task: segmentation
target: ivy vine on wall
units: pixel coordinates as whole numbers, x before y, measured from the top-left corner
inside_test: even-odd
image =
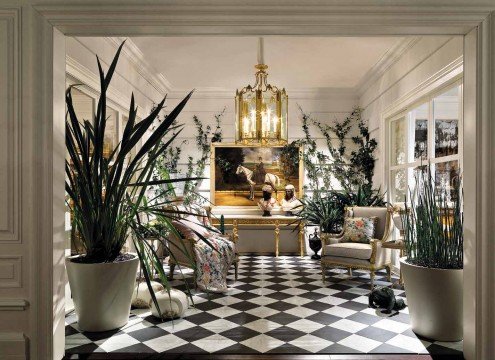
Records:
[[[226,108],[224,108],[221,112],[215,115],[215,125],[213,129],[209,124],[205,126],[198,116],[193,115],[193,122],[196,130],[195,145],[199,152],[199,156],[196,158],[190,155],[187,156],[187,162],[181,161],[184,154],[183,146],[188,144],[188,140],[182,140],[178,145],[170,147],[164,154],[159,157],[154,175],[155,179],[161,179],[170,177],[181,178],[195,178],[204,176],[204,171],[209,161],[211,148],[211,143],[222,142],[222,128],[221,124]],[[188,204],[192,203],[201,204],[209,200],[199,194],[197,190],[201,184],[201,180],[191,180],[185,182],[183,191],[184,203]],[[155,196],[166,196],[164,197],[176,196],[175,191],[169,191],[159,188],[155,188]],[[173,122],[170,133],[161,141],[166,142],[172,137],[178,135],[176,131],[178,125]],[[167,114],[157,118],[157,125],[166,119]],[[185,173],[181,170],[180,165],[186,165]]]
[[[192,156],[188,156],[188,161],[187,166],[186,177],[202,177],[207,163],[209,161],[211,150],[211,144],[213,143],[222,141],[222,135],[221,120],[225,113],[226,109],[225,107],[219,114],[214,115],[216,126],[213,130],[210,125],[204,126],[200,119],[195,114],[193,117],[194,124],[197,131],[196,140],[196,146],[200,153],[199,158],[195,160]],[[193,180],[185,183],[184,191],[185,203],[203,203],[208,200],[201,196],[197,191],[201,183],[201,180]]]
[[[304,146],[304,152],[302,156],[308,181],[304,188],[319,191],[327,191],[332,189],[332,178],[336,179],[345,191],[352,191],[359,187],[371,188],[374,173],[375,159],[374,154],[378,142],[370,136],[368,125],[362,118],[362,109],[357,107],[343,120],[332,125],[323,124],[299,107],[301,113],[304,138],[293,141],[287,146]],[[319,149],[314,136],[310,132],[310,125],[315,126],[325,140],[326,149]],[[350,133],[356,126],[359,134],[349,138]],[[348,150],[347,141],[352,141],[355,149]]]

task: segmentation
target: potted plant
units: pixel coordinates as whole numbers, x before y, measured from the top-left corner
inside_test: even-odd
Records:
[[[326,196],[321,196],[321,194],[316,194],[311,198],[301,199],[302,209],[298,214],[299,219],[305,222],[306,225],[318,225],[320,229],[320,237],[322,241],[336,234],[341,230],[343,219],[343,210],[335,200],[333,193],[329,192]]]
[[[149,185],[170,184],[180,180],[151,180],[157,157],[164,153],[179,131],[165,141],[164,137],[192,94],[186,96],[158,127],[145,139],[148,130],[163,107],[165,99],[161,101],[151,114],[140,122],[136,122],[137,109],[132,95],[128,119],[120,143],[113,149],[109,150],[104,142],[106,127],[106,94],[124,42],[119,48],[105,75],[98,59],[100,81],[100,97],[93,121],[78,119],[74,109],[70,86],[66,92],[66,145],[69,158],[66,162],[66,189],[69,199],[68,203],[72,214],[72,224],[84,251],[65,260],[80,330],[89,331],[104,331],[121,327],[128,322],[131,301],[139,261],[150,290],[150,267],[157,268],[162,280],[167,281],[161,264],[140,230],[142,214],[158,214],[166,227],[172,223],[166,219],[174,218],[173,211],[161,211],[161,203],[150,204],[144,200]],[[123,253],[122,248],[131,234],[137,254]],[[130,153],[142,139],[144,144],[136,150],[136,156]],[[155,294],[150,291],[157,307]],[[171,225],[168,231],[176,231]]]
[[[411,206],[406,205],[402,215],[404,233],[405,257],[400,260],[410,314],[412,330],[420,336],[440,341],[457,341],[463,338],[463,219],[461,181],[459,177],[453,179],[450,186],[436,186],[428,167],[428,171],[423,171],[416,177],[416,190],[411,193]]]

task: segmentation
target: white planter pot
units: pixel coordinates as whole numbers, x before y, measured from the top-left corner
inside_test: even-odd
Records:
[[[79,330],[95,332],[112,330],[123,326],[128,322],[133,291],[136,280],[136,276],[139,260],[134,253],[134,259],[113,263],[102,263],[92,264],[76,263],[70,260],[79,256],[66,257],[66,267],[78,321]]]
[[[463,269],[433,269],[410,264],[406,262],[404,257],[400,261],[404,282],[412,329],[415,333],[426,338],[441,341],[457,341],[462,340],[463,334]]]

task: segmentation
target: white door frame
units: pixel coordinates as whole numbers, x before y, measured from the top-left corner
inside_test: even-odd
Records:
[[[22,59],[23,73],[32,75],[35,79],[23,78],[21,84],[23,94],[28,91],[26,87],[34,86],[23,106],[28,107],[27,114],[38,111],[40,115],[24,122],[28,130],[38,134],[37,154],[26,157],[38,171],[35,175],[38,180],[33,206],[38,218],[28,225],[37,230],[37,250],[30,268],[33,297],[30,303],[38,317],[32,321],[31,340],[31,359],[59,358],[63,351],[63,307],[64,250],[60,243],[63,229],[60,225],[64,205],[61,187],[64,182],[63,157],[62,150],[65,146],[63,118],[63,97],[61,93],[62,63],[63,35],[127,36],[144,35],[307,35],[323,36],[342,35],[465,35],[464,114],[465,214],[465,268],[464,273],[465,357],[470,360],[495,358],[493,339],[495,323],[493,304],[494,294],[493,264],[495,260],[495,253],[492,239],[495,228],[495,199],[490,180],[494,174],[495,127],[490,120],[495,118],[495,56],[494,52],[495,26],[490,13],[495,10],[495,6],[433,6],[446,4],[441,0],[433,0],[426,6],[404,6],[404,2],[415,5],[415,1],[395,1],[402,6],[382,6],[378,0],[341,2],[312,1],[308,4],[298,1],[256,0],[241,6],[233,0],[213,1],[209,4],[198,0],[179,1],[167,0],[164,5],[142,5],[140,0],[122,0],[126,5],[113,6],[97,5],[55,5],[31,6],[31,0],[6,0],[19,10],[23,21],[22,27],[25,56],[34,56],[36,60]]]

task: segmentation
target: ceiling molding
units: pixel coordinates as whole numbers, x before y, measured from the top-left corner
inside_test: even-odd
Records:
[[[358,96],[356,92],[353,88],[302,88],[298,89],[286,89],[289,99],[317,99],[340,98],[354,98],[358,101]],[[235,95],[235,88],[225,89],[227,88],[196,88],[194,92],[194,98],[199,99],[199,98],[208,99],[212,98],[221,99],[234,99]],[[173,99],[182,98],[188,94],[193,89],[175,89],[170,92],[168,97]]]
[[[94,97],[98,97],[100,93],[100,80],[97,75],[71,57],[66,54],[66,73],[85,86],[85,89],[92,93]],[[107,96],[110,104],[119,107],[118,110],[124,113],[128,111],[131,98],[125,95],[111,86],[107,90]],[[138,107],[137,115],[141,118],[146,115],[141,107]]]
[[[164,95],[172,90],[172,84],[166,79],[164,75],[147,62],[143,53],[139,48],[131,39],[123,37],[105,37],[106,41],[116,48],[125,40],[126,42],[122,50],[122,53],[128,61],[130,61],[136,69],[139,74],[154,88],[161,94]]]
[[[460,5],[456,4],[412,5],[413,1],[393,1],[386,5],[370,1],[329,1],[313,0],[309,1],[291,0],[255,0],[241,4],[235,0],[187,0],[183,1],[165,0],[159,4],[135,5],[122,4],[118,6],[97,4],[85,5],[75,4],[37,5],[33,7],[53,25],[61,29],[65,35],[88,34],[92,36],[113,34],[120,35],[124,26],[127,34],[138,35],[192,35],[196,34],[263,35],[306,35],[310,34],[323,35],[376,35],[391,31],[395,35],[415,33],[433,35],[456,34],[463,35],[485,19],[493,9],[493,5]],[[260,15],[260,5],[264,11]]]
[[[416,87],[404,95],[388,105],[381,113],[381,124],[383,124],[385,120],[395,116],[400,113],[408,110],[420,99],[445,86],[463,77],[463,56],[460,56],[443,68],[438,71]]]
[[[407,37],[387,51],[373,67],[366,72],[366,73],[355,87],[355,90],[360,98],[370,86],[374,83],[383,75],[410,49],[422,38],[417,36],[415,37]]]

